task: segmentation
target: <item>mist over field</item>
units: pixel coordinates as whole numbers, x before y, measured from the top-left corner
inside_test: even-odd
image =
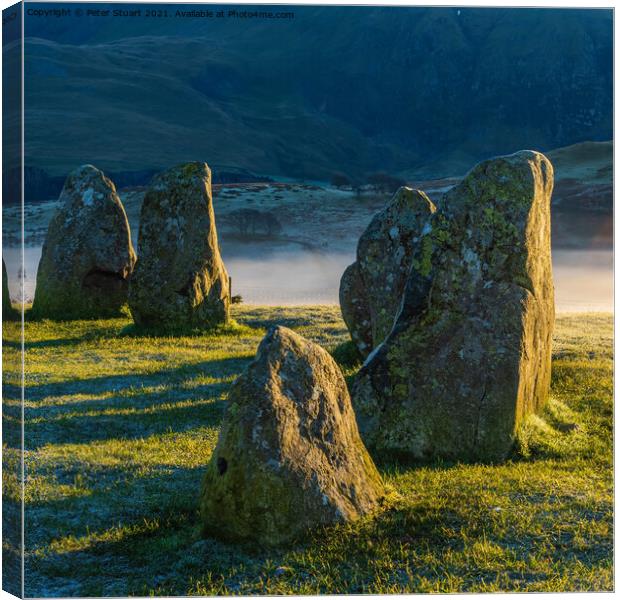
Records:
[[[309,305],[338,303],[338,288],[343,271],[354,259],[354,253],[330,254],[296,250],[284,253],[270,252],[264,254],[258,259],[246,248],[233,247],[228,254],[223,248],[225,263],[233,281],[233,294],[240,294],[247,303],[266,305]],[[613,311],[613,252],[609,250],[558,250],[553,255],[557,310],[562,312]],[[26,248],[25,256],[26,274],[25,288],[26,298],[30,300],[34,297],[37,267],[41,249],[37,248]],[[9,274],[9,289],[14,300],[19,297],[17,273],[13,270]],[[5,258],[8,264],[16,265],[19,249],[5,249]]]

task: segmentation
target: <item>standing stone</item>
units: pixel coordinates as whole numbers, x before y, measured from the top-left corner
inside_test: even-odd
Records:
[[[142,205],[138,243],[139,260],[130,282],[129,306],[136,324],[147,326],[173,326],[210,327],[229,321],[229,278],[220,255],[212,200],[210,168],[204,163],[197,162],[180,165],[156,176],[147,191]]]
[[[87,318],[116,316],[127,301],[128,279],[133,269],[136,259],[131,241],[129,224],[122,204],[113,183],[102,172],[91,165],[83,165],[68,176],[60,196],[61,205],[50,222],[39,265],[32,314],[37,317],[60,318]]]
[[[11,303],[10,295],[8,285],[8,278],[6,266],[4,260],[2,260],[2,320],[9,320],[16,319],[19,313],[14,309]]]
[[[526,151],[486,161],[475,167],[458,186],[448,192],[415,253],[401,311],[388,339],[367,359],[354,386],[353,398],[363,439],[372,448],[406,453],[418,458],[441,456],[452,459],[497,460],[504,458],[511,449],[517,427],[526,415],[539,410],[547,399],[550,382],[554,304],[550,244],[550,201],[553,184],[553,170],[549,161],[542,154]],[[432,284],[424,297],[420,295],[421,281],[430,277]]]
[[[420,242],[431,216],[435,211],[435,206],[423,192],[402,186],[396,193],[386,208],[376,215],[360,238],[357,249],[357,260],[344,272],[340,286],[340,302],[343,318],[360,353],[365,357],[386,338],[392,328],[402,301],[402,296],[411,266],[413,250]]]
[[[370,309],[366,292],[356,261],[345,269],[340,282],[339,301],[343,319],[350,333],[353,342],[364,358],[373,348],[373,342]]]
[[[232,386],[221,432],[203,483],[201,509],[204,532],[230,540],[252,540],[266,546],[278,545],[294,540],[312,528],[352,520],[375,509],[384,492],[380,476],[360,438],[345,381],[338,366],[325,350],[288,329],[277,327],[270,330],[261,343],[255,360]]]

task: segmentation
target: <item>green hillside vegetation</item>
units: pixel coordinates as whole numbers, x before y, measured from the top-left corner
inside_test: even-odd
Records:
[[[331,350],[349,377],[358,367],[337,307],[270,308],[234,306],[235,324],[209,334],[141,337],[133,331],[129,317],[111,320],[64,322],[26,322],[26,554],[27,596],[63,596],[362,593],[613,590],[612,346],[613,318],[606,314],[560,315],[556,328],[551,401],[542,415],[530,419],[521,431],[514,456],[502,465],[432,463],[423,465],[378,462],[381,473],[398,494],[385,511],[355,523],[316,532],[293,548],[271,552],[199,537],[198,496],[201,478],[215,444],[229,386],[251,359],[268,325],[282,323]],[[4,323],[5,382],[18,379],[19,323]],[[16,449],[4,447],[4,490],[9,497],[17,496]],[[19,399],[4,399],[8,418],[19,413]]]
[[[572,179],[578,180],[583,184],[611,184],[613,175],[613,140],[604,142],[584,142],[550,151],[547,155],[554,166],[554,173],[557,180]]]
[[[337,170],[358,178],[379,170],[394,173],[413,168],[421,178],[461,174],[482,158],[526,148],[544,151],[586,139],[609,139],[612,134],[612,94],[613,14],[611,10],[524,9],[445,7],[294,7],[294,19],[82,18],[77,28],[73,19],[27,19],[25,35],[26,125],[26,163],[60,176],[76,166],[76,160],[92,163],[107,172],[160,168],[205,157],[212,166],[234,166],[267,175],[326,180]]]

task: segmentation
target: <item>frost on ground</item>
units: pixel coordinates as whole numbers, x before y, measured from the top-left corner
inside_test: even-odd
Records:
[[[519,433],[518,451],[509,462],[497,466],[436,463],[413,466],[382,459],[377,466],[402,499],[376,517],[318,532],[304,544],[276,552],[200,538],[198,508],[200,482],[214,446],[230,383],[245,369],[269,325],[281,324],[333,351],[348,377],[358,369],[337,307],[255,307],[235,305],[233,315],[238,323],[209,334],[183,337],[135,337],[128,318],[94,321],[26,322],[26,594],[31,597],[120,595],[382,593],[437,591],[528,591],[611,590],[613,586],[612,350],[613,324],[611,315],[563,315],[558,319],[554,349],[552,398],[546,410]],[[18,380],[19,324],[4,323],[5,381]],[[4,450],[6,495],[19,493],[14,469],[18,453],[8,445]],[[19,400],[5,400],[6,415],[19,415]]]

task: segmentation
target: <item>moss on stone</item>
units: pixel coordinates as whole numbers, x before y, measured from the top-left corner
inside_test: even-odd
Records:
[[[207,164],[198,162],[180,165],[156,176],[147,191],[142,206],[138,244],[139,260],[130,282],[129,305],[136,324],[145,327],[157,328],[163,324],[178,327],[210,329],[229,322],[230,314],[229,278],[220,254],[211,193],[211,175]]]
[[[291,543],[317,527],[353,520],[377,509],[385,492],[381,478],[360,438],[345,381],[337,365],[326,351],[285,328],[279,327],[271,330],[261,343],[255,360],[234,384],[229,395],[230,404],[225,416],[218,442],[205,475],[201,493],[201,517],[204,534],[236,541],[251,541],[267,547]]]
[[[419,292],[417,282],[425,275],[431,282],[422,301],[413,292],[404,294],[402,310],[391,334],[379,351],[365,363],[355,384],[353,397],[356,408],[360,408],[364,439],[374,448],[411,454],[417,458],[433,456],[462,460],[500,460],[510,452],[516,428],[523,417],[543,406],[548,394],[554,306],[549,233],[552,166],[543,155],[533,152],[522,152],[482,163],[444,197],[440,210],[431,217],[430,230],[419,244],[407,286]]]
[[[135,253],[132,245],[129,225],[124,208],[113,184],[101,171],[90,165],[83,165],[68,176],[60,196],[61,205],[50,221],[38,269],[35,295],[31,315],[36,318],[75,319],[119,316],[127,302],[128,280],[136,261]]]
[[[344,272],[340,288],[340,301],[344,319],[362,355],[366,356],[384,340],[391,331],[412,266],[421,269],[427,275],[430,270],[428,242],[422,242],[426,254],[421,258],[419,254],[419,240],[424,237],[424,231],[436,207],[422,191],[404,187],[398,190],[386,207],[375,216],[360,238],[357,250],[357,261]]]

